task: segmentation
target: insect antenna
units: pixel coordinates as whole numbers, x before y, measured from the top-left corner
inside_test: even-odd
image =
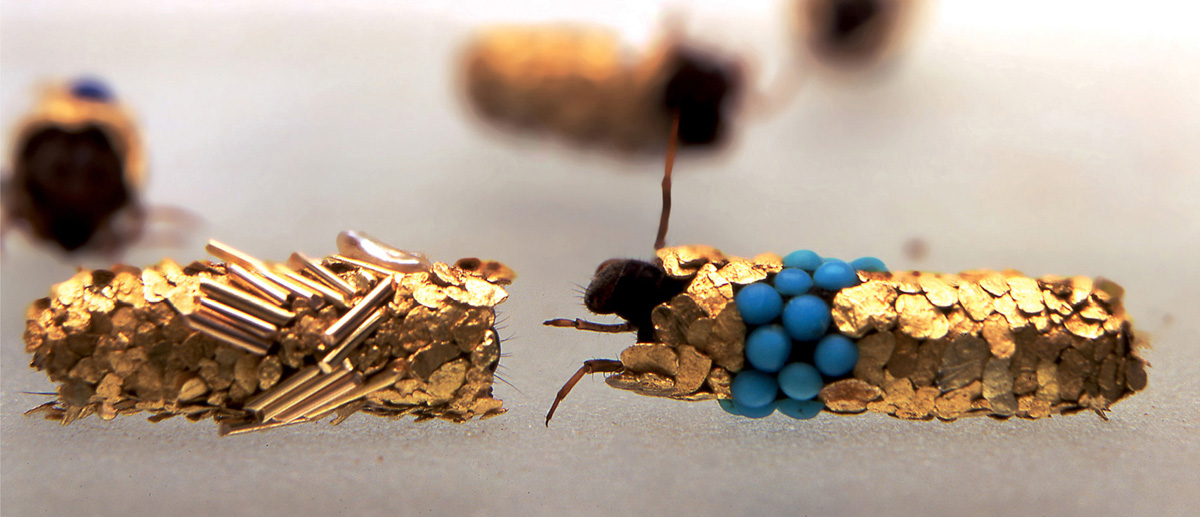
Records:
[[[680,114],[678,110],[673,113],[672,124],[666,158],[664,176],[662,182],[662,209],[659,226],[654,248],[658,250],[664,247],[668,228],[671,205],[671,176],[676,152],[679,127]]]

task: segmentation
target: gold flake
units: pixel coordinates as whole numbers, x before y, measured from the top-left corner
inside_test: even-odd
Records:
[[[630,371],[636,373],[654,372],[667,377],[675,377],[679,367],[679,359],[675,349],[667,345],[659,344],[636,344],[623,350],[620,355],[621,363]]]
[[[840,290],[834,297],[833,302],[832,318],[839,331],[852,337],[860,337],[872,330],[882,332],[890,330],[895,324],[897,317],[895,305],[897,294],[893,286],[885,281],[877,280],[870,280],[860,285]]]
[[[1082,276],[1071,277],[1072,291],[1070,295],[1069,303],[1073,306],[1077,307],[1081,304],[1087,301],[1092,292],[1095,284],[1091,278]]]
[[[958,287],[958,298],[962,306],[973,321],[981,322],[994,312],[993,298],[978,282],[965,281]]]
[[[952,307],[957,301],[957,290],[949,285],[944,281],[932,275],[922,275],[917,279],[926,296],[933,305],[944,309]]]
[[[987,319],[983,324],[982,333],[988,344],[992,355],[1000,359],[1008,359],[1014,354],[1016,347],[1011,329],[1005,319],[1000,314],[994,314]]]
[[[1042,291],[1043,302],[1048,309],[1064,316],[1070,315],[1073,310],[1071,304],[1063,300],[1051,290],[1047,289],[1047,290]]]
[[[977,283],[986,291],[995,297],[1000,297],[1009,292],[1009,285],[1004,276],[993,271],[985,271]]]
[[[722,311],[728,303],[733,300],[733,291],[732,284],[718,273],[715,265],[711,263],[706,263],[699,269],[694,278],[687,288],[687,292],[693,299],[706,313],[710,317],[714,317]]]
[[[949,329],[948,319],[934,307],[925,296],[918,295],[902,294],[897,297],[895,304],[897,315],[897,328],[906,334],[919,339],[938,339],[944,337]]]
[[[712,364],[712,360],[699,352],[693,347],[684,345],[678,348],[678,365],[675,377],[675,387],[677,391],[677,395],[693,393],[700,389],[709,374]]]
[[[1011,328],[1015,330],[1025,327],[1028,323],[1028,318],[1021,313],[1017,306],[1017,304],[1008,293],[995,299],[994,304],[995,310],[1006,318]]]
[[[1037,314],[1044,311],[1043,296],[1036,280],[1022,276],[1008,277],[1008,283],[1010,287],[1010,294],[1021,311],[1027,314]]]
[[[767,270],[748,260],[740,258],[732,258],[728,263],[719,269],[717,274],[734,284],[743,285],[766,279],[768,275]]]
[[[1071,333],[1077,336],[1087,339],[1095,339],[1104,334],[1104,328],[1100,323],[1096,323],[1085,321],[1080,314],[1076,313],[1067,318],[1063,323],[1066,329]]]
[[[884,377],[883,367],[889,360],[893,353],[897,337],[890,332],[874,332],[857,341],[859,352],[859,361],[855,364],[854,376],[875,385],[882,384]]]
[[[689,278],[697,273],[702,266],[712,262],[718,265],[723,265],[726,259],[723,253],[710,246],[695,245],[691,246],[668,247],[658,250],[656,254],[666,273],[670,276],[676,278]]]
[[[1098,303],[1094,301],[1090,301],[1079,309],[1078,314],[1085,320],[1093,322],[1103,322],[1109,318],[1108,312]]]
[[[866,410],[868,403],[880,399],[883,395],[883,390],[876,386],[858,379],[843,379],[826,385],[819,393],[818,398],[825,403],[826,407],[831,411],[839,413],[858,413]]]

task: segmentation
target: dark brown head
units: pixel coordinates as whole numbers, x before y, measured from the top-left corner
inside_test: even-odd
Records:
[[[15,156],[14,171],[5,192],[13,216],[27,221],[36,236],[58,243],[64,250],[73,251],[87,245],[98,229],[118,211],[133,201],[134,193],[125,176],[123,159],[106,133],[98,126],[88,125],[77,129],[68,129],[52,126],[34,130],[21,142]]]
[[[726,134],[733,104],[743,87],[742,71],[736,62],[722,60],[715,56],[685,47],[678,47],[670,61],[672,69],[660,100],[662,107],[670,114],[679,113],[679,143],[684,146],[705,146],[720,143]]]
[[[653,327],[651,321],[651,313],[656,306],[668,301],[686,289],[686,282],[668,277],[660,267],[647,262],[630,259],[609,259],[599,266],[593,279],[585,291],[585,305],[589,311],[598,314],[614,314],[626,320],[638,328],[640,342],[653,340]]]

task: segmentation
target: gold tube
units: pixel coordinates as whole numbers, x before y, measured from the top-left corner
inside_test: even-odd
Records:
[[[260,268],[254,271],[265,279],[286,291],[310,304],[312,303],[314,298],[318,299],[322,298],[320,294],[277,273],[268,266],[264,264],[260,264]]]
[[[295,317],[294,313],[278,307],[248,292],[205,278],[200,278],[200,287],[204,294],[216,300],[277,325],[285,325]]]
[[[321,281],[340,292],[347,298],[353,296],[356,291],[354,287],[316,260],[300,252],[294,252],[287,263],[297,270],[303,270],[308,272]]]
[[[328,375],[320,375],[294,389],[290,393],[262,409],[262,418],[264,422],[275,418],[279,414],[289,410],[309,397],[350,374],[348,370],[340,369]]]
[[[265,342],[245,332],[222,321],[213,318],[207,313],[202,310],[190,314],[186,319],[191,326],[211,336],[226,342],[236,347],[257,355],[265,355],[270,347],[270,343]]]
[[[276,415],[275,420],[283,422],[289,422],[299,418],[360,386],[362,382],[362,375],[355,371],[352,375],[342,378],[309,397],[288,410]]]
[[[282,383],[278,385],[249,401],[244,405],[244,409],[249,411],[258,412],[264,407],[277,400],[298,386],[311,380],[321,372],[315,367],[309,367],[294,374]]]
[[[206,247],[206,251],[210,254],[228,263],[237,264],[242,267],[250,270],[257,269],[260,262],[258,259],[235,248],[211,238]]]
[[[325,343],[330,346],[335,346],[343,341],[351,332],[362,324],[371,311],[387,303],[394,290],[395,278],[392,274],[381,280],[363,299],[332,325],[323,333],[322,338]]]
[[[268,341],[273,340],[279,328],[268,322],[208,297],[200,297],[200,303],[201,307],[227,319],[226,323],[231,323],[235,327],[259,338]]]
[[[340,308],[345,309],[349,307],[344,296],[339,292],[315,280],[312,280],[281,264],[269,264],[273,271],[298,284],[302,284],[307,288],[318,294],[331,303]]]
[[[369,270],[377,274],[389,276],[397,274],[397,272],[389,270],[380,266],[366,262],[354,259],[337,254],[334,254],[329,257],[330,258]]]
[[[393,367],[380,372],[374,375],[362,385],[306,413],[304,418],[317,419],[347,403],[351,402],[392,385],[403,376],[408,364],[402,358],[393,362]],[[401,361],[404,365],[397,365]]]
[[[241,280],[240,284],[261,297],[270,300],[280,306],[286,306],[288,293],[276,286],[271,282],[266,279],[235,263],[227,263],[227,269],[234,276],[235,280]]]
[[[248,421],[235,423],[221,422],[219,426],[219,435],[223,437],[226,436],[233,436],[246,433],[274,428],[310,421],[302,418],[287,422],[278,422],[256,423],[252,421]]]
[[[348,358],[349,354],[363,341],[378,328],[387,312],[386,305],[371,313],[366,320],[318,363],[318,367],[325,373],[331,372],[339,363]]]

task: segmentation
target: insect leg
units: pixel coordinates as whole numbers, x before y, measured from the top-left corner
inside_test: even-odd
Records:
[[[607,324],[597,323],[579,319],[573,320],[560,318],[545,321],[543,324],[546,326],[574,328],[580,330],[607,333],[614,333],[633,332],[637,330],[636,326],[628,322],[617,324]]]
[[[605,359],[592,359],[584,362],[583,366],[567,381],[557,394],[555,400],[546,417],[545,425],[547,426],[559,404],[569,393],[580,380],[586,375],[598,373],[616,373],[624,370],[624,366],[620,361]]]
[[[673,115],[671,131],[668,146],[664,175],[662,182],[662,209],[658,231],[655,243],[655,251],[664,247],[668,226],[671,207],[671,176],[676,150],[678,135],[680,114],[677,109]]]

